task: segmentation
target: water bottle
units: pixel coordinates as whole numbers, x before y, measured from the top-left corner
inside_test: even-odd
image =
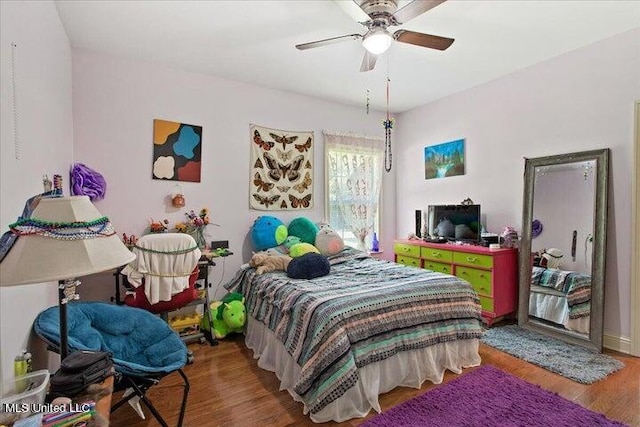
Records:
[[[26,380],[22,378],[27,372],[27,363],[25,357],[26,350],[15,357],[14,362],[15,389],[15,393],[22,393],[26,388]]]
[[[376,232],[373,233],[372,244],[372,252],[379,252],[379,243]]]

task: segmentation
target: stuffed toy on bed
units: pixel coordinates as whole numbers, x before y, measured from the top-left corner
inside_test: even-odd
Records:
[[[315,244],[315,238],[318,231],[318,226],[312,221],[308,218],[304,217],[299,217],[292,220],[289,224],[287,228],[288,235],[298,237],[303,243],[307,243],[313,245]]]
[[[243,294],[238,293],[230,293],[221,300],[211,303],[209,316],[213,319],[212,324],[213,329],[212,333],[216,339],[220,339],[224,338],[231,333],[242,333],[246,320],[246,313]],[[203,326],[207,330],[209,325],[203,320]]]
[[[287,269],[287,276],[296,279],[312,279],[325,276],[330,273],[330,264],[327,257],[319,253],[315,253],[307,253],[299,257],[292,259]]]
[[[255,251],[261,251],[281,245],[284,242],[288,235],[287,228],[280,219],[272,216],[260,216],[255,221],[251,230],[251,238]]]
[[[308,243],[302,242],[304,243],[299,243],[292,246],[289,250],[289,256],[292,258],[297,258],[302,256],[308,253],[315,253],[319,254],[321,252],[313,245]]]
[[[282,271],[286,271],[289,264],[292,258],[287,255],[276,255],[265,252],[259,252],[253,255],[249,263],[250,266],[256,268],[256,274],[258,275],[269,272],[278,270]]]
[[[344,249],[344,242],[341,236],[327,224],[322,224],[316,236],[315,242],[316,240],[315,246],[322,255],[329,256],[337,254]]]

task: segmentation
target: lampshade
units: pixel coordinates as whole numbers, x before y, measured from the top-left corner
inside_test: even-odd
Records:
[[[377,27],[370,30],[365,36],[363,41],[363,45],[367,51],[373,54],[377,55],[382,53],[386,51],[390,46],[392,41],[392,37],[386,29],[381,27]]]
[[[0,264],[0,286],[9,286],[54,281],[80,277],[104,271],[124,265],[135,259],[135,255],[127,249],[108,222],[92,225],[88,229],[84,227],[73,227],[74,223],[91,223],[104,218],[86,196],[74,196],[70,197],[48,198],[40,200],[30,218],[35,221],[68,225],[64,230],[41,233],[47,230],[46,226],[39,228],[38,234],[21,234]]]

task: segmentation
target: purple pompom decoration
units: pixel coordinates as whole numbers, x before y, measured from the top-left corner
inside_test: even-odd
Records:
[[[106,182],[103,176],[99,173],[81,163],[77,163],[73,165],[71,172],[71,195],[85,195],[89,197],[91,201],[94,201],[103,199],[106,193]]]
[[[537,237],[542,233],[543,227],[542,223],[539,220],[535,219],[532,223],[532,238],[536,238]]]

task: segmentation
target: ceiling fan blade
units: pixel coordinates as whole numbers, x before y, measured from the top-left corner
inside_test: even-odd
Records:
[[[351,34],[348,35],[331,38],[296,45],[295,47],[300,50],[304,50],[312,48],[320,47],[345,41],[354,40],[362,38],[363,36],[359,34]]]
[[[363,23],[371,20],[370,16],[365,12],[360,7],[354,0],[333,0],[339,7],[353,19],[359,23]]]
[[[414,0],[408,4],[395,12],[393,16],[396,25],[402,24],[420,15],[444,2],[445,0]]]
[[[365,54],[361,65],[360,72],[366,72],[372,70],[375,66],[377,58],[377,55],[373,54],[368,51],[365,50]]]
[[[438,50],[446,50],[454,41],[454,39],[450,38],[427,34],[406,30],[398,30],[393,35],[394,39],[400,42],[406,43]]]

